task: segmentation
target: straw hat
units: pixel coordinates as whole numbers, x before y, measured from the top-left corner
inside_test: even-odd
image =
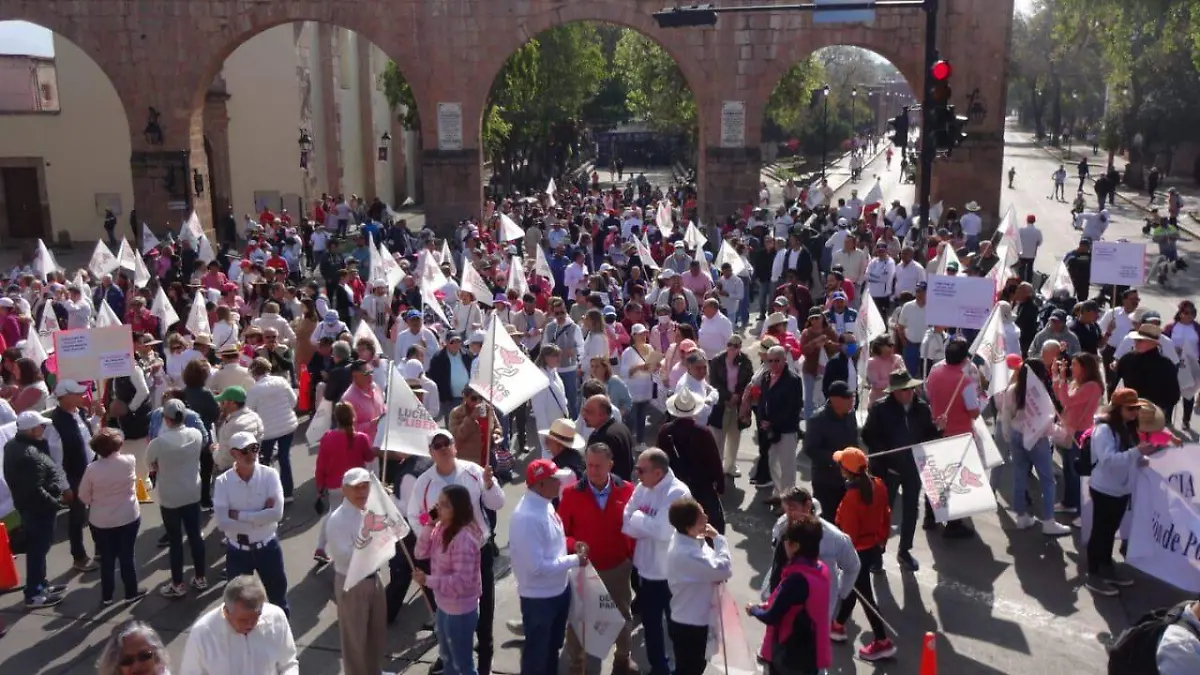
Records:
[[[700,413],[702,407],[702,403],[691,390],[686,387],[681,387],[676,393],[667,399],[666,404],[666,409],[669,414],[677,418],[692,418],[696,416]]]
[[[552,422],[549,429],[543,430],[539,430],[539,435],[543,438],[553,440],[569,448],[577,450],[581,450],[585,447],[586,442],[581,436],[577,434],[573,424],[569,419],[561,418]]]

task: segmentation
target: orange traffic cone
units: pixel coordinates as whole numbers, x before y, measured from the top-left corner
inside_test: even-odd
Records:
[[[936,636],[934,632],[927,632],[924,637],[919,671],[919,675],[937,675]]]
[[[10,544],[6,526],[0,521],[0,592],[15,590],[21,586]]]
[[[148,479],[137,478],[136,481],[136,495],[138,502],[144,504],[153,503],[153,501],[146,486]]]

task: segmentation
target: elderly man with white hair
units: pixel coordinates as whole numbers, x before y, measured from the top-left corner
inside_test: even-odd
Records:
[[[224,588],[222,604],[208,611],[191,626],[180,669],[178,675],[228,675],[234,673],[270,673],[274,675],[299,675],[298,654],[288,619],[282,608],[268,602],[266,589],[257,577],[249,574],[231,578]]]
[[[434,419],[438,418],[440,410],[439,390],[435,382],[426,375],[425,368],[419,359],[408,359],[400,362],[403,376],[410,387],[419,384],[421,388],[425,390],[425,395],[423,402],[426,409]]]

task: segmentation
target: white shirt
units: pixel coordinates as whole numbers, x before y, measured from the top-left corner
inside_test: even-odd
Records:
[[[670,505],[679,499],[692,496],[687,486],[669,470],[652,489],[639,482],[624,510],[622,533],[637,540],[633,562],[641,578],[652,580],[666,580],[668,576],[668,550],[675,530],[668,520],[668,512]]]
[[[80,302],[75,302],[68,300],[62,303],[66,309],[68,314],[67,329],[89,328],[90,324],[90,320],[93,310],[90,302],[81,297]]]
[[[497,481],[493,481],[491,489],[485,489],[483,471],[479,465],[463,460],[455,460],[455,470],[448,476],[442,476],[434,465],[420,475],[415,483],[405,511],[410,523],[419,522],[421,514],[426,514],[437,502],[437,498],[446,486],[456,484],[465,487],[470,494],[476,523],[482,532],[481,541],[488,541],[491,530],[490,526],[480,506],[497,511],[503,508],[505,501],[505,494]]]
[[[832,255],[832,266],[842,266],[845,278],[857,285],[865,275],[869,257],[867,253],[859,248],[853,251],[839,250]]]
[[[398,363],[402,363],[407,360],[407,352],[413,345],[420,344],[425,347],[425,355],[423,361],[423,366],[428,369],[432,358],[441,348],[435,335],[428,327],[423,325],[415,335],[408,327],[398,333],[395,343],[394,360]]]
[[[729,339],[734,331],[732,322],[728,317],[718,311],[711,317],[703,317],[697,336],[697,345],[704,353],[706,358],[711,359],[724,350]]]
[[[1093,241],[1101,240],[1110,223],[1098,213],[1083,213],[1076,217],[1076,226],[1082,230],[1081,236],[1090,238]]]
[[[729,294],[726,296],[718,296],[719,301],[722,309],[726,315],[731,316],[735,315],[739,307],[741,301],[745,294],[745,284],[738,276],[734,275],[729,277],[720,276],[717,280],[716,287],[719,291],[723,291]]]
[[[982,219],[976,212],[968,212],[960,218],[960,224],[962,231],[965,236],[978,236],[982,228]]]
[[[897,296],[904,292],[915,293],[917,284],[926,280],[926,272],[922,266],[914,261],[906,263],[901,261],[896,263],[894,273],[893,297]]]
[[[1133,328],[1129,313],[1124,310],[1123,307],[1117,306],[1106,311],[1101,317],[1098,324],[1102,334],[1107,332],[1111,325],[1112,333],[1108,340],[1108,345],[1120,344],[1120,342]]]
[[[919,343],[924,337],[927,328],[925,316],[926,308],[917,304],[917,300],[911,300],[902,306],[896,323],[904,329],[906,341]]]
[[[708,626],[711,619],[715,588],[732,577],[732,560],[726,538],[718,533],[712,548],[702,539],[693,538],[675,531],[667,553],[667,563],[671,573],[667,581],[671,592],[670,613],[672,621],[691,626]]]
[[[867,266],[866,273],[868,295],[875,297],[890,298],[892,285],[896,267],[895,262],[890,258],[881,259],[873,257]]]
[[[334,565],[335,572],[344,576],[347,574],[352,554],[355,547],[354,540],[362,523],[362,511],[353,505],[347,500],[343,500],[339,506],[332,512],[324,524],[326,540],[325,550],[330,557]]]
[[[582,282],[588,277],[588,270],[586,266],[578,263],[573,262],[564,269],[564,282],[569,298],[574,298],[577,288],[582,287]]]
[[[256,626],[248,636],[234,631],[223,613],[224,605],[220,604],[203,615],[191,627],[178,675],[300,675],[297,651],[290,626],[282,608],[266,602]]]
[[[1021,259],[1032,259],[1036,258],[1037,250],[1043,243],[1043,236],[1040,230],[1034,224],[1027,224],[1026,226],[1019,228],[1017,233],[1020,245]]]
[[[282,485],[277,471],[272,467],[256,464],[249,480],[243,480],[233,467],[217,477],[213,492],[214,515],[219,529],[224,533],[231,544],[235,544],[237,535],[246,535],[252,545],[264,543],[274,538],[283,515],[284,499]],[[230,509],[237,511],[237,519],[230,519]],[[268,499],[273,499],[273,506],[265,506]]]
[[[561,520],[553,508],[551,501],[532,491],[527,491],[514,510],[510,522],[509,540],[519,544],[510,548],[512,568],[517,581],[519,596],[523,598],[550,598],[560,596],[567,588],[569,571],[580,566],[579,556],[567,553],[565,534]]]
[[[772,282],[778,281],[788,269],[798,270],[799,264],[804,255],[804,248],[794,249],[787,248],[777,251],[772,262],[772,273],[771,278]],[[809,280],[802,279],[801,281],[807,283]]]

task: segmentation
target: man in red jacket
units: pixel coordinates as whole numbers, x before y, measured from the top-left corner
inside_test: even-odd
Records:
[[[622,533],[623,514],[635,486],[612,473],[613,459],[611,448],[602,443],[590,445],[585,456],[586,478],[565,490],[558,506],[569,550],[581,541],[588,545],[590,560],[619,610],[628,620],[631,616],[630,607],[632,599],[631,576],[634,541]],[[630,673],[630,626],[627,622],[616,640],[613,675]],[[572,631],[568,631],[566,646],[570,675],[584,674],[586,661],[580,642]]]

